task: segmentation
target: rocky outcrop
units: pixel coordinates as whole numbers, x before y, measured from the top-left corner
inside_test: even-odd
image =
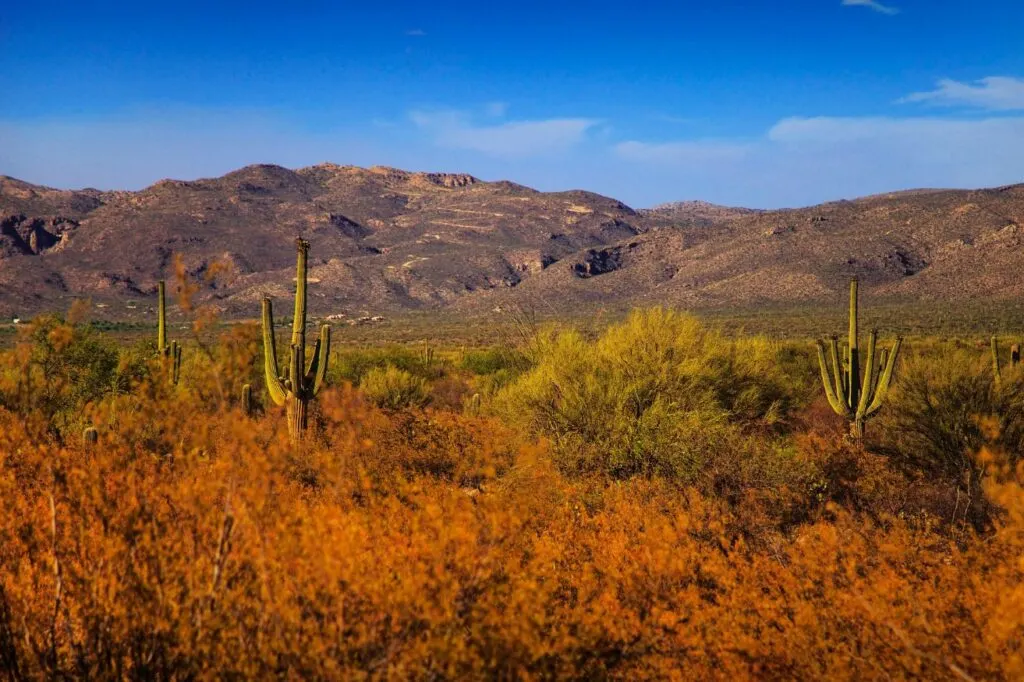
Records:
[[[600,249],[591,249],[586,251],[581,261],[572,264],[572,271],[578,278],[587,278],[604,274],[618,270],[622,264],[622,247],[617,247]]]
[[[78,222],[69,218],[60,216],[48,218],[36,217],[29,217],[23,214],[16,214],[0,218],[0,256],[27,255],[38,255],[50,250],[60,244],[65,234],[78,226]]]

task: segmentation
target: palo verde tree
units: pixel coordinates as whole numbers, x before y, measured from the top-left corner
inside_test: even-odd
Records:
[[[861,370],[861,355],[859,350],[858,313],[858,281],[855,277],[850,284],[849,335],[845,356],[841,361],[838,338],[834,334],[829,340],[829,353],[831,357],[831,372],[826,356],[826,343],[821,340],[817,340],[817,351],[822,381],[828,401],[834,411],[849,421],[851,438],[859,439],[863,437],[865,420],[880,409],[891,384],[894,369],[903,338],[898,336],[891,351],[882,350],[876,361],[877,329],[870,332],[863,373]]]
[[[326,324],[321,325],[320,335],[316,342],[311,361],[305,373],[306,321],[307,265],[309,242],[298,237],[296,241],[297,251],[297,265],[295,303],[289,359],[289,368],[287,376],[281,376],[278,367],[271,298],[265,297],[262,303],[262,316],[264,351],[265,378],[269,396],[278,405],[286,406],[289,432],[293,441],[300,441],[308,425],[308,404],[321,391],[326,375],[330,349],[330,327]]]

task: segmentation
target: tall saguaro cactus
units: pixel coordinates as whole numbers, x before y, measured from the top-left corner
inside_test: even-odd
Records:
[[[168,345],[167,337],[165,283],[162,279],[158,283],[158,354],[163,359],[165,366],[170,362],[169,377],[173,385],[177,385],[179,380],[182,352],[182,348],[177,341],[173,341]]]
[[[877,330],[870,331],[863,374],[860,368],[861,355],[858,345],[858,280],[853,278],[850,287],[849,333],[845,362],[841,362],[838,339],[834,334],[829,341],[829,351],[831,362],[831,372],[826,357],[826,345],[824,341],[817,341],[817,349],[822,381],[828,402],[836,413],[846,418],[850,423],[850,435],[856,439],[863,438],[865,420],[880,409],[890,387],[897,358],[903,339],[898,336],[891,351],[882,350],[876,365]]]
[[[296,240],[297,252],[296,293],[289,361],[289,370],[287,376],[281,376],[278,367],[271,298],[263,298],[262,307],[265,377],[269,395],[276,404],[286,406],[289,432],[293,441],[300,441],[308,425],[308,404],[321,390],[326,374],[330,350],[330,327],[324,323],[321,327],[310,364],[304,373],[306,337],[306,307],[308,242],[300,238]]]

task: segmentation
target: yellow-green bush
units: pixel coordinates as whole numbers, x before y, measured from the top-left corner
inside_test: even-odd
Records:
[[[673,477],[693,478],[719,443],[780,424],[794,401],[794,388],[779,367],[779,352],[775,345],[763,339],[730,340],[692,317],[667,310],[656,309],[634,313],[623,323],[609,328],[597,341],[589,342],[575,331],[542,333],[529,351],[536,366],[497,394],[493,408],[506,420],[552,440],[561,469],[568,472],[604,471],[618,477],[659,473]]]
[[[413,407],[423,407],[430,401],[430,394],[426,380],[391,365],[382,368],[374,367],[364,375],[359,385],[369,400],[381,408],[395,410]]]

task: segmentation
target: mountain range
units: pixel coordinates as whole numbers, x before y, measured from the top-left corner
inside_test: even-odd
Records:
[[[0,319],[66,308],[73,298],[90,298],[103,318],[130,320],[151,317],[159,278],[174,282],[176,268],[201,285],[195,298],[215,306],[227,317],[255,317],[264,294],[285,300],[293,289],[296,235],[311,241],[309,304],[314,315],[356,318],[421,310],[480,311],[537,300],[556,311],[578,311],[600,305],[668,304],[686,307],[743,307],[835,301],[853,275],[871,297],[899,302],[1001,300],[1024,294],[1024,185],[978,190],[916,190],[783,210],[753,210],[689,201],[636,210],[615,199],[584,191],[542,192],[507,181],[487,182],[465,174],[409,172],[385,167],[360,168],[327,163],[295,170],[271,165],[252,165],[216,178],[191,181],[163,180],[141,191],[59,190],[0,175]]]

